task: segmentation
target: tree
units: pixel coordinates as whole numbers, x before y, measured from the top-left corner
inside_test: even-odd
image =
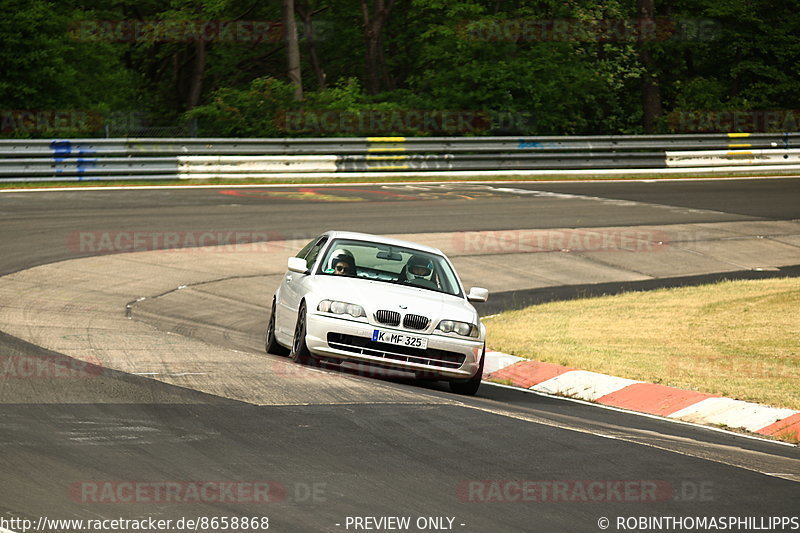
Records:
[[[121,56],[122,45],[106,40],[95,40],[94,35],[79,24],[80,20],[87,17],[112,19],[116,17],[105,12],[84,11],[63,3],[56,3],[46,0],[6,0],[3,6],[3,15],[0,20],[0,108],[4,113],[4,134],[15,136],[30,136],[54,134],[64,129],[50,119],[56,114],[75,116],[96,116],[137,105],[136,87],[141,81],[139,74],[127,68]],[[77,125],[80,130],[77,134],[86,135],[99,133],[101,121],[92,119],[91,123]],[[22,115],[35,119],[19,120]]]
[[[303,22],[305,39],[308,47],[309,57],[317,82],[318,89],[323,90],[327,87],[327,77],[321,65],[317,49],[315,32],[313,22],[313,16],[318,13],[328,8],[325,8],[315,11],[304,1],[296,2],[296,10]]]
[[[647,42],[641,41],[639,48],[639,56],[644,69],[642,77],[642,102],[644,131],[649,134],[655,132],[657,122],[661,114],[661,93],[657,75],[655,72],[656,66]],[[655,25],[655,9],[654,0],[638,0],[639,25]]]
[[[283,21],[287,52],[288,74],[289,79],[295,88],[294,93],[294,98],[299,101],[303,99],[303,93],[302,78],[300,64],[300,54],[295,15],[295,4],[294,0],[283,0],[282,4],[283,8]]]
[[[386,68],[383,47],[383,31],[392,9],[395,0],[373,0],[373,5],[371,10],[368,0],[359,0],[363,17],[364,36],[366,49],[365,53],[366,85],[369,94],[378,94],[381,90],[382,86],[390,90],[395,87]]]
[[[140,114],[154,119],[147,126],[175,126],[187,113],[201,121],[201,131],[223,135],[294,134],[275,122],[285,110],[367,112],[404,110],[409,117],[428,111],[504,118],[500,127],[450,129],[465,134],[612,134],[693,130],[674,120],[675,115],[708,112],[772,113],[781,124],[715,124],[712,128],[770,128],[782,131],[796,130],[800,103],[800,12],[793,3],[764,0],[536,0],[406,0],[400,10],[394,0],[283,0],[279,3],[242,0],[5,0],[0,26],[0,108],[14,125],[19,112],[42,111],[43,124],[51,112],[70,110]],[[180,32],[151,40],[121,31],[126,25],[148,23],[180,26]],[[638,29],[654,18],[657,35],[623,36],[611,27],[639,19]],[[200,28],[206,22],[234,28],[224,36],[206,35]],[[438,126],[415,128],[400,124],[391,127],[415,134],[431,134]],[[295,134],[311,134],[314,125]]]

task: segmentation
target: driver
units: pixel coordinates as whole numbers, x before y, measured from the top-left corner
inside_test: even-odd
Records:
[[[354,258],[351,252],[344,249],[340,249],[333,252],[330,267],[334,275],[354,276],[356,273],[356,267]]]

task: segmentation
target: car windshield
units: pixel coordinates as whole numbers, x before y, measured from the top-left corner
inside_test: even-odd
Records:
[[[456,296],[462,296],[461,289],[454,271],[443,256],[414,249],[364,241],[345,239],[337,239],[328,248],[326,255],[320,263],[317,273],[325,275],[342,275],[392,283],[403,284],[445,293]]]

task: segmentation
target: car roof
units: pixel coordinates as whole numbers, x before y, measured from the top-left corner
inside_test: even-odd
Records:
[[[328,236],[333,239],[346,239],[366,241],[393,246],[411,248],[430,253],[440,255],[444,255],[439,249],[410,241],[401,240],[378,235],[364,233],[345,231],[336,231],[332,230],[323,234]]]

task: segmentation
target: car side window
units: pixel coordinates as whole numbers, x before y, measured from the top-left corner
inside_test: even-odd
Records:
[[[309,242],[297,253],[295,257],[302,258],[306,258],[306,257],[312,248],[320,239],[320,237],[316,237]]]
[[[310,249],[307,254],[305,258],[309,269],[312,268],[322,248],[327,241],[327,237],[320,237],[314,244]]]

